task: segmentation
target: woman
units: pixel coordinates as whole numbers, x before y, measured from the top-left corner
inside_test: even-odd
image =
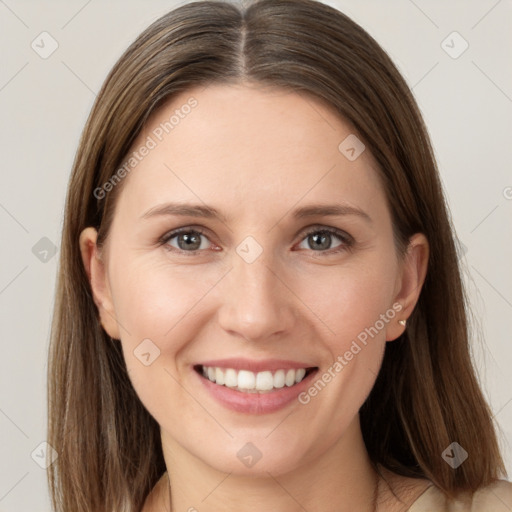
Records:
[[[98,96],[80,142],[68,190],[49,368],[49,441],[60,455],[48,474],[53,502],[57,511],[264,510],[353,511],[510,510],[512,499],[489,408],[481,394],[469,354],[466,305],[450,221],[428,137],[410,90],[386,54],[368,34],[339,11],[311,0],[260,0],[242,8],[223,2],[197,2],[182,6],[159,19],[140,35],[115,65]]]

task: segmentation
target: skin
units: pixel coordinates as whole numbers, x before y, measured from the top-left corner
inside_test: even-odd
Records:
[[[370,510],[376,481],[361,434],[358,411],[374,385],[386,343],[395,340],[405,329],[397,320],[408,318],[416,303],[427,271],[428,243],[423,234],[413,235],[405,259],[399,259],[393,242],[391,217],[373,157],[367,149],[354,161],[349,161],[337,147],[354,130],[322,102],[310,96],[243,83],[239,85],[213,85],[189,90],[154,112],[132,148],[138,149],[155,128],[193,95],[199,104],[125,177],[106,245],[98,250],[94,228],[85,228],[80,237],[82,255],[103,326],[111,337],[120,339],[132,383],[143,404],[160,425],[167,472],[148,498],[143,512],[169,509],[168,478],[172,489],[172,510],[227,511],[279,510],[283,512]],[[215,401],[199,383],[191,365],[204,360],[230,357],[291,359],[319,367],[320,375],[348,350],[353,340],[397,303],[403,307],[321,392],[305,405],[295,402],[278,411],[262,415],[234,412]],[[389,475],[388,482],[398,495],[394,498],[385,482],[379,482],[379,511],[403,510],[424,490],[428,482]],[[225,215],[226,220],[168,215],[141,218],[149,209],[170,201],[211,205]],[[344,202],[369,214],[371,223],[356,215],[294,219],[291,211],[301,206]],[[159,245],[161,236],[178,227],[202,228],[206,231],[196,255],[179,254],[178,237]],[[305,232],[311,226],[338,228],[356,240],[350,248],[334,234],[320,250]],[[263,248],[260,256],[250,264],[238,255],[235,248],[249,235]],[[148,337],[161,352],[151,365],[145,366],[132,353]],[[249,441],[263,454],[260,460],[250,468],[241,463],[236,453]]]

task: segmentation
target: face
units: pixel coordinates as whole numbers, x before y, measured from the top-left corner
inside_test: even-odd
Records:
[[[397,320],[408,317],[417,297],[418,281],[414,268],[398,258],[393,241],[391,218],[373,158],[367,149],[360,153],[352,128],[321,102],[313,98],[281,90],[267,90],[247,85],[214,85],[185,92],[154,113],[131,150],[146,153],[124,179],[109,233],[99,261],[94,250],[94,235],[89,228],[80,240],[104,327],[113,338],[120,338],[131,380],[143,404],[160,425],[165,450],[185,452],[222,472],[276,474],[304,465],[332,449],[357,422],[358,411],[376,380],[386,343],[404,332]],[[166,124],[177,109],[171,130]]]

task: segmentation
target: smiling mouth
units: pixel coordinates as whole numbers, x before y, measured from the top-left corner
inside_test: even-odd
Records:
[[[279,369],[272,371],[266,371],[254,372],[247,370],[238,370],[231,368],[226,368],[197,365],[193,368],[199,375],[213,383],[222,386],[245,393],[271,393],[279,390],[285,387],[292,387],[298,384],[312,373],[318,370],[318,367],[313,367],[293,369]]]

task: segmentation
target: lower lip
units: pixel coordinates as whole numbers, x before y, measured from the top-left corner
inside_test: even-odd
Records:
[[[301,392],[305,390],[310,384],[310,382],[318,370],[314,370],[299,383],[289,387],[286,386],[274,391],[262,393],[246,393],[235,390],[222,385],[215,384],[194,370],[194,372],[214,399],[221,403],[225,407],[237,412],[253,414],[262,414],[271,413],[282,409],[295,400]]]

